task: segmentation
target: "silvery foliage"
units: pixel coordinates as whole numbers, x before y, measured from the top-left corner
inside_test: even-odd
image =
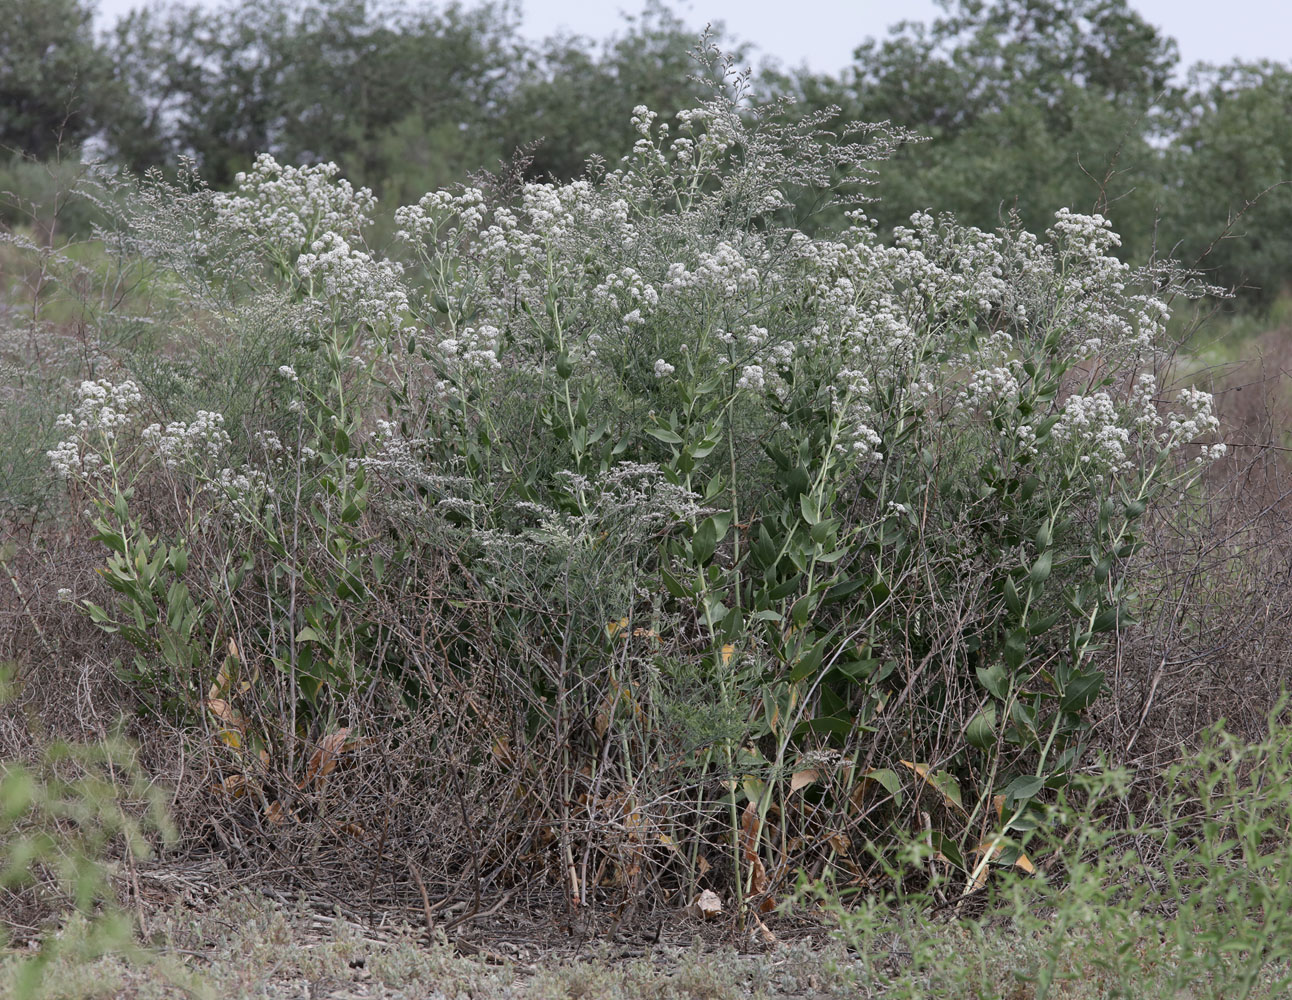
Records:
[[[827,133],[828,112],[780,125],[742,106],[722,96],[665,120],[645,106],[635,109],[636,147],[618,166],[568,183],[526,183],[510,198],[473,187],[434,192],[395,211],[399,245],[412,265],[382,257],[362,242],[376,199],[339,178],[334,164],[293,168],[262,154],[230,194],[214,194],[191,182],[188,198],[172,198],[184,237],[144,219],[163,198],[159,185],[147,186],[121,245],[192,274],[217,245],[240,244],[244,256],[268,263],[307,316],[365,331],[407,409],[375,434],[368,459],[373,471],[410,480],[459,476],[462,469],[441,467],[452,449],[418,431],[427,413],[456,407],[502,440],[492,401],[528,383],[537,398],[562,379],[578,397],[641,420],[670,412],[692,387],[717,380],[749,442],[795,431],[781,414],[797,387],[814,386],[829,414],[831,446],[841,467],[859,473],[888,458],[884,441],[895,420],[935,414],[949,433],[979,430],[994,418],[1003,455],[1041,457],[1057,469],[1107,485],[1186,445],[1204,462],[1224,448],[1207,442],[1218,426],[1209,395],[1188,388],[1166,409],[1153,377],[1169,307],[1147,289],[1156,273],[1134,271],[1111,254],[1118,242],[1106,219],[1061,210],[1043,240],[1012,226],[992,234],[919,212],[886,243],[856,206],[846,230],[813,238],[786,223],[805,191],[822,197],[868,178],[869,165],[910,137],[888,127],[866,126],[841,137]],[[150,427],[143,440],[170,466],[187,450],[213,455],[223,431],[219,414],[204,414],[188,424]],[[125,386],[95,388],[68,418],[78,432],[49,453],[56,470],[68,476],[98,461],[82,411]],[[1068,373],[1061,391],[1032,407],[1043,373],[1024,361],[1041,345]],[[688,516],[690,500],[679,494],[666,501],[676,517]],[[217,477],[228,484],[254,479],[245,468]],[[360,363],[356,339],[333,339]],[[469,506],[479,499],[460,495],[444,501]],[[117,428],[99,419],[105,440]]]
[[[1158,272],[1135,271],[1112,255],[1119,241],[1105,218],[1060,210],[1043,240],[1012,225],[992,234],[919,212],[886,244],[859,210],[840,235],[812,238],[780,222],[791,191],[836,184],[839,170],[865,171],[866,159],[885,155],[899,137],[879,130],[868,145],[824,147],[810,122],[797,132],[771,127],[729,101],[717,100],[664,121],[644,106],[636,109],[637,147],[616,170],[565,184],[527,183],[513,201],[491,204],[479,188],[435,192],[395,213],[401,232],[429,279],[409,300],[429,344],[435,390],[445,402],[488,399],[521,376],[549,379],[555,365],[569,366],[580,393],[603,398],[637,397],[660,410],[677,400],[677,387],[718,379],[756,424],[789,399],[792,385],[817,384],[828,397],[838,455],[859,467],[885,459],[881,435],[897,413],[935,412],[948,427],[981,428],[985,417],[1003,418],[1003,452],[1035,456],[1039,429],[1055,466],[1098,482],[1134,474],[1166,453],[1196,443],[1201,462],[1218,457],[1224,445],[1205,443],[1218,427],[1208,395],[1189,389],[1163,402],[1153,376],[1169,311],[1165,299],[1148,292]],[[1024,368],[1039,351],[1068,373],[1061,391],[1040,408],[1030,405],[1047,373]]]

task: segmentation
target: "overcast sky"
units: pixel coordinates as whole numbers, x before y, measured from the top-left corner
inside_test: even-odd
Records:
[[[850,63],[852,50],[865,38],[883,36],[890,25],[902,19],[931,20],[940,10],[932,0],[675,0],[669,6],[698,30],[708,21],[724,21],[730,34],[757,47],[755,58],[771,55],[792,68],[804,63],[818,72],[833,72]],[[1223,63],[1235,58],[1292,61],[1292,0],[1132,0],[1131,6],[1177,41],[1185,66],[1201,61]],[[621,12],[639,12],[641,0],[523,0],[523,34],[536,40],[564,30],[600,39],[622,27]],[[97,0],[101,23],[106,24],[138,4],[140,0]],[[205,6],[215,6],[218,0],[201,0]]]

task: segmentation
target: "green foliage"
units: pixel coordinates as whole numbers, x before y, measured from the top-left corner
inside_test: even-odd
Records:
[[[486,4],[468,11],[454,4],[441,11],[401,4],[372,5],[354,0],[326,0],[306,5],[279,0],[269,3],[248,2],[210,11],[197,7],[135,11],[116,25],[112,49],[118,70],[131,81],[144,110],[144,117],[112,124],[106,138],[134,169],[174,162],[178,154],[197,157],[209,182],[227,187],[259,152],[272,150],[290,161],[337,161],[354,180],[413,193],[449,181],[502,155],[488,124],[497,114],[515,63],[514,16],[506,6]]]
[[[540,139],[529,169],[531,177],[572,179],[581,175],[588,160],[595,155],[612,164],[631,150],[622,126],[637,105],[659,108],[678,108],[697,102],[722,83],[722,68],[714,58],[701,65],[695,61],[696,34],[660,0],[650,0],[637,17],[627,16],[624,30],[606,41],[600,53],[590,49],[583,38],[551,38],[528,61],[501,110],[501,135],[504,150],[526,147]],[[730,50],[720,24],[710,34],[711,41]],[[735,48],[730,55],[738,62],[747,58],[745,49]]]
[[[517,157],[531,178],[574,179],[592,155],[614,163],[631,148],[617,128],[635,106],[674,107],[696,102],[723,78],[718,62],[691,63],[692,30],[660,0],[652,0],[600,49],[585,38],[555,38],[533,47],[518,37],[518,10],[504,1],[469,8],[338,0],[241,2],[215,10],[194,6],[139,8],[120,20],[101,46],[90,37],[85,12],[72,0],[24,0],[11,37],[11,138],[0,140],[44,158],[64,117],[63,141],[70,147],[95,134],[120,164],[177,169],[183,157],[195,157],[209,183],[228,188],[260,151],[290,162],[337,162],[347,177],[399,202]],[[1123,260],[1174,255],[1208,270],[1218,286],[1244,288],[1239,307],[1263,310],[1284,284],[1287,161],[1278,124],[1286,115],[1286,67],[1276,64],[1197,67],[1185,87],[1175,83],[1176,46],[1122,0],[946,0],[944,14],[928,24],[902,22],[881,40],[866,40],[838,76],[766,69],[753,102],[778,115],[807,115],[838,105],[847,121],[890,121],[916,133],[881,170],[885,196],[871,210],[884,233],[934,205],[981,229],[994,229],[1013,214],[1038,235],[1063,206],[1104,213],[1124,236]],[[813,192],[787,191],[801,225],[815,210]],[[49,43],[57,67],[37,79],[32,59]]]
[[[1130,259],[1145,259],[1153,236],[1159,170],[1153,140],[1166,127],[1176,47],[1121,0],[1063,0],[1042,2],[948,3],[947,14],[928,25],[903,21],[884,40],[868,40],[855,51],[854,62],[838,79],[801,77],[791,83],[811,108],[834,102],[859,121],[889,120],[916,130],[926,141],[905,146],[881,171],[884,195],[874,211],[882,227],[904,224],[911,214],[932,207],[952,212],[964,223],[992,230],[1015,211],[1029,230],[1039,232],[1055,209],[1066,206],[1108,214],[1127,239]]]
[[[1007,848],[994,858],[995,874],[977,890],[973,903],[959,897],[974,888],[929,843],[916,840],[901,864],[890,868],[890,889],[852,903],[851,894],[805,888],[805,896],[819,899],[838,919],[841,933],[870,966],[885,996],[967,995],[974,990],[1007,990],[1026,997],[1271,997],[1283,995],[1292,983],[1285,945],[1292,913],[1292,855],[1285,834],[1292,816],[1286,791],[1292,779],[1292,743],[1280,709],[1272,713],[1267,737],[1248,746],[1217,724],[1205,733],[1197,753],[1150,780],[1158,785],[1151,807],[1139,806],[1135,776],[1116,768],[1088,770],[1038,816],[1036,825],[994,846]],[[1034,875],[1010,867],[1020,855],[1045,862]],[[911,890],[910,871],[922,872],[924,888]],[[1008,933],[996,936],[997,916]],[[905,956],[899,963],[890,961],[895,949]],[[953,953],[971,957],[948,961]]]
[[[96,624],[137,649],[129,676],[149,702],[193,726],[215,722],[228,750],[262,752],[290,771],[299,748],[366,719],[359,699],[380,695],[422,713],[445,692],[495,684],[488,702],[464,697],[457,726],[479,734],[463,753],[499,760],[512,739],[551,748],[558,781],[633,797],[658,779],[653,801],[676,803],[679,786],[700,824],[726,823],[736,898],[765,894],[776,859],[765,827],[779,814],[782,834],[847,854],[853,837],[889,840],[935,795],[939,849],[976,879],[975,843],[1029,828],[1079,765],[1102,675],[1095,657],[1102,638],[1129,620],[1137,522],[1219,453],[1209,395],[1187,389],[1167,403],[1157,387],[1168,295],[1191,287],[1169,268],[1128,269],[1106,219],[1058,211],[1042,242],[1015,220],[994,234],[920,213],[886,245],[858,212],[827,239],[779,224],[793,190],[839,202],[908,136],[888,128],[844,126],[825,113],[789,122],[742,106],[749,81],[732,72],[715,97],[664,122],[645,105],[632,109],[632,155],[566,184],[499,178],[483,189],[436,190],[394,212],[396,258],[367,243],[376,201],[325,166],[293,168],[261,155],[229,194],[148,181],[127,204],[113,251],[167,272],[172,315],[236,345],[250,326],[277,332],[280,364],[247,380],[189,380],[236,405],[147,421],[175,401],[129,380],[82,382],[50,462],[93,505],[112,600],[84,605]],[[568,868],[576,849],[567,788],[552,820]],[[573,891],[585,903],[598,835],[590,818]],[[795,773],[818,787],[791,808]],[[810,805],[828,805],[840,818],[823,830]],[[692,829],[686,877],[700,866]],[[703,692],[707,711],[677,708]]]
[[[65,909],[85,919],[76,932],[64,936],[43,927],[38,950],[4,972],[19,997],[38,995],[44,968],[56,958],[72,953],[82,959],[132,947],[133,922],[118,908],[112,880],[114,859],[124,857],[129,862],[150,855],[153,835],[174,836],[165,811],[165,793],[144,774],[130,748],[116,736],[97,745],[50,744],[32,765],[11,761],[0,764],[0,892],[1,912],[17,916],[41,912],[66,919]],[[0,673],[0,704],[11,702],[13,674],[7,665]],[[5,943],[6,921],[0,919],[0,946]],[[33,910],[33,892],[40,900]]]
[[[1180,195],[1163,201],[1163,232],[1169,234],[1181,259],[1207,273],[1215,282],[1242,286],[1242,301],[1267,310],[1286,287],[1292,247],[1288,235],[1292,230],[1292,150],[1282,123],[1292,111],[1292,72],[1282,64],[1237,62],[1223,67],[1200,67],[1190,76],[1190,96],[1182,112],[1176,140],[1167,152],[1167,175],[1185,179]]]
[[[95,43],[92,28],[93,8],[79,0],[14,0],[7,4],[0,25],[0,151],[23,153],[42,160],[77,149],[81,141],[96,130],[102,112],[113,103],[110,58]]]

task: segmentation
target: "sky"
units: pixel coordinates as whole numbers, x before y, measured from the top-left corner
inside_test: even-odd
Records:
[[[672,0],[668,5],[698,31],[708,21],[724,21],[729,34],[756,47],[754,62],[770,55],[789,68],[805,65],[817,72],[834,72],[851,63],[851,51],[867,37],[883,37],[890,25],[903,19],[929,21],[940,12],[933,0]],[[1292,61],[1292,2],[1286,0],[1148,0],[1131,0],[1131,7],[1177,41],[1185,67],[1200,61],[1223,63],[1235,58]],[[563,30],[601,40],[622,26],[621,12],[637,13],[642,8],[639,0],[523,0],[523,35],[536,41]],[[98,0],[100,24],[105,26],[125,11],[140,5],[138,0]],[[216,5],[217,0],[196,0],[206,6]]]

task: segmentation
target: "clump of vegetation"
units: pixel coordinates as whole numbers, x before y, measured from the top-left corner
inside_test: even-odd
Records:
[[[358,911],[414,906],[435,942],[522,893],[553,911],[571,939],[630,923],[638,909],[731,923],[767,943],[779,909],[811,902],[865,958],[839,977],[804,974],[835,989],[1007,991],[1028,995],[1116,995],[1128,983],[1258,995],[1283,975],[1269,944],[1285,931],[1278,790],[1287,785],[1276,724],[1255,748],[1195,725],[1172,745],[1151,735],[1161,687],[1180,682],[1171,650],[1268,621],[1276,588],[1251,579],[1240,545],[1281,509],[1277,475],[1264,483],[1259,515],[1214,511],[1254,482],[1220,440],[1220,406],[1172,351],[1172,309],[1218,290],[1170,262],[1130,268],[1108,218],[1060,209],[1038,235],[1016,213],[992,232],[921,210],[883,237],[866,191],[914,134],[751,99],[752,83],[711,47],[699,54],[715,95],[664,119],[644,104],[632,109],[627,156],[570,180],[536,181],[528,159],[385,212],[333,162],[291,167],[265,152],[217,192],[187,160],[176,175],[88,182],[95,239],[70,245],[12,234],[4,246],[29,294],[5,317],[12,398],[32,403],[7,443],[5,515],[24,539],[1,552],[25,678],[57,687],[61,671],[94,672],[153,742],[155,771],[171,778],[184,850],[274,865]],[[6,815],[23,830],[8,871],[29,876],[71,838],[62,884],[75,909],[113,913],[101,858],[119,842],[133,860],[144,828],[103,783],[63,784],[57,750],[43,779],[15,766],[3,772]],[[645,986],[650,971],[575,964],[534,980],[535,992],[732,992],[734,981],[682,963],[670,984]],[[1193,960],[1185,943],[1237,935],[1237,959]],[[770,996],[792,990],[785,976],[745,963],[738,974]],[[1139,613],[1165,624],[1165,653],[1134,629]],[[341,975],[341,948],[299,968]],[[1153,777],[1131,780],[1116,764],[1147,761]],[[1235,609],[1219,627],[1209,606],[1228,594]],[[979,966],[946,963],[971,941]],[[414,977],[440,968],[398,953]]]
[[[132,870],[136,860],[151,855],[151,839],[172,830],[164,809],[164,793],[149,781],[129,747],[119,738],[93,744],[50,743],[37,758],[27,763],[11,760],[0,765],[0,948],[15,943],[26,955],[3,963],[3,976],[18,997],[36,994],[50,962],[93,959],[101,954],[129,949],[135,939],[133,920],[118,904],[114,868]],[[11,702],[12,673],[8,667],[0,671],[0,706]]]
[[[918,817],[973,887],[992,863],[1025,861],[1001,847],[1013,832],[1031,828],[1083,758],[1090,706],[1100,692],[1099,642],[1130,614],[1127,573],[1142,517],[1189,486],[1220,453],[1210,395],[1188,388],[1164,397],[1160,340],[1170,311],[1158,290],[1189,291],[1184,277],[1161,267],[1135,272],[1110,254],[1117,241],[1103,218],[1060,211],[1044,242],[1011,225],[994,235],[921,213],[886,246],[855,205],[843,232],[816,239],[776,221],[792,197],[831,198],[841,170],[862,184],[903,135],[868,127],[843,144],[821,114],[788,125],[739,108],[744,79],[733,75],[726,93],[667,122],[638,107],[635,150],[618,168],[563,185],[503,177],[489,186],[436,192],[394,212],[398,241],[387,255],[365,244],[375,200],[326,166],[293,168],[263,155],[229,194],[148,181],[107,240],[114,253],[161,270],[172,313],[227,348],[217,359],[177,345],[165,361],[82,381],[49,458],[104,548],[107,595],[81,601],[92,621],[134,648],[120,672],[152,712],[210,734],[219,787],[242,820],[270,830],[324,815],[367,848],[375,847],[372,747],[406,752],[408,720],[421,720],[430,760],[412,781],[457,789],[455,843],[474,879],[546,871],[573,908],[655,887],[678,899],[718,888],[738,911],[774,900],[800,866],[860,871],[864,843],[899,844]],[[359,762],[339,813],[331,776],[343,759]]]
[[[924,843],[911,846],[932,875],[929,884],[912,892],[908,882],[893,878],[890,890],[827,892],[817,885],[805,896],[820,899],[869,969],[879,995],[901,997],[966,994],[976,990],[1015,997],[1271,997],[1285,994],[1292,980],[1285,946],[1292,895],[1289,872],[1289,801],[1285,793],[1292,774],[1283,704],[1270,716],[1266,737],[1247,744],[1217,725],[1208,729],[1195,756],[1171,766],[1164,777],[1164,799],[1148,820],[1131,815],[1115,825],[1108,818],[1132,808],[1131,775],[1115,766],[1089,770],[1064,791],[1025,840],[1042,877],[1012,880],[982,890],[968,919],[946,903],[958,880],[952,866]]]

